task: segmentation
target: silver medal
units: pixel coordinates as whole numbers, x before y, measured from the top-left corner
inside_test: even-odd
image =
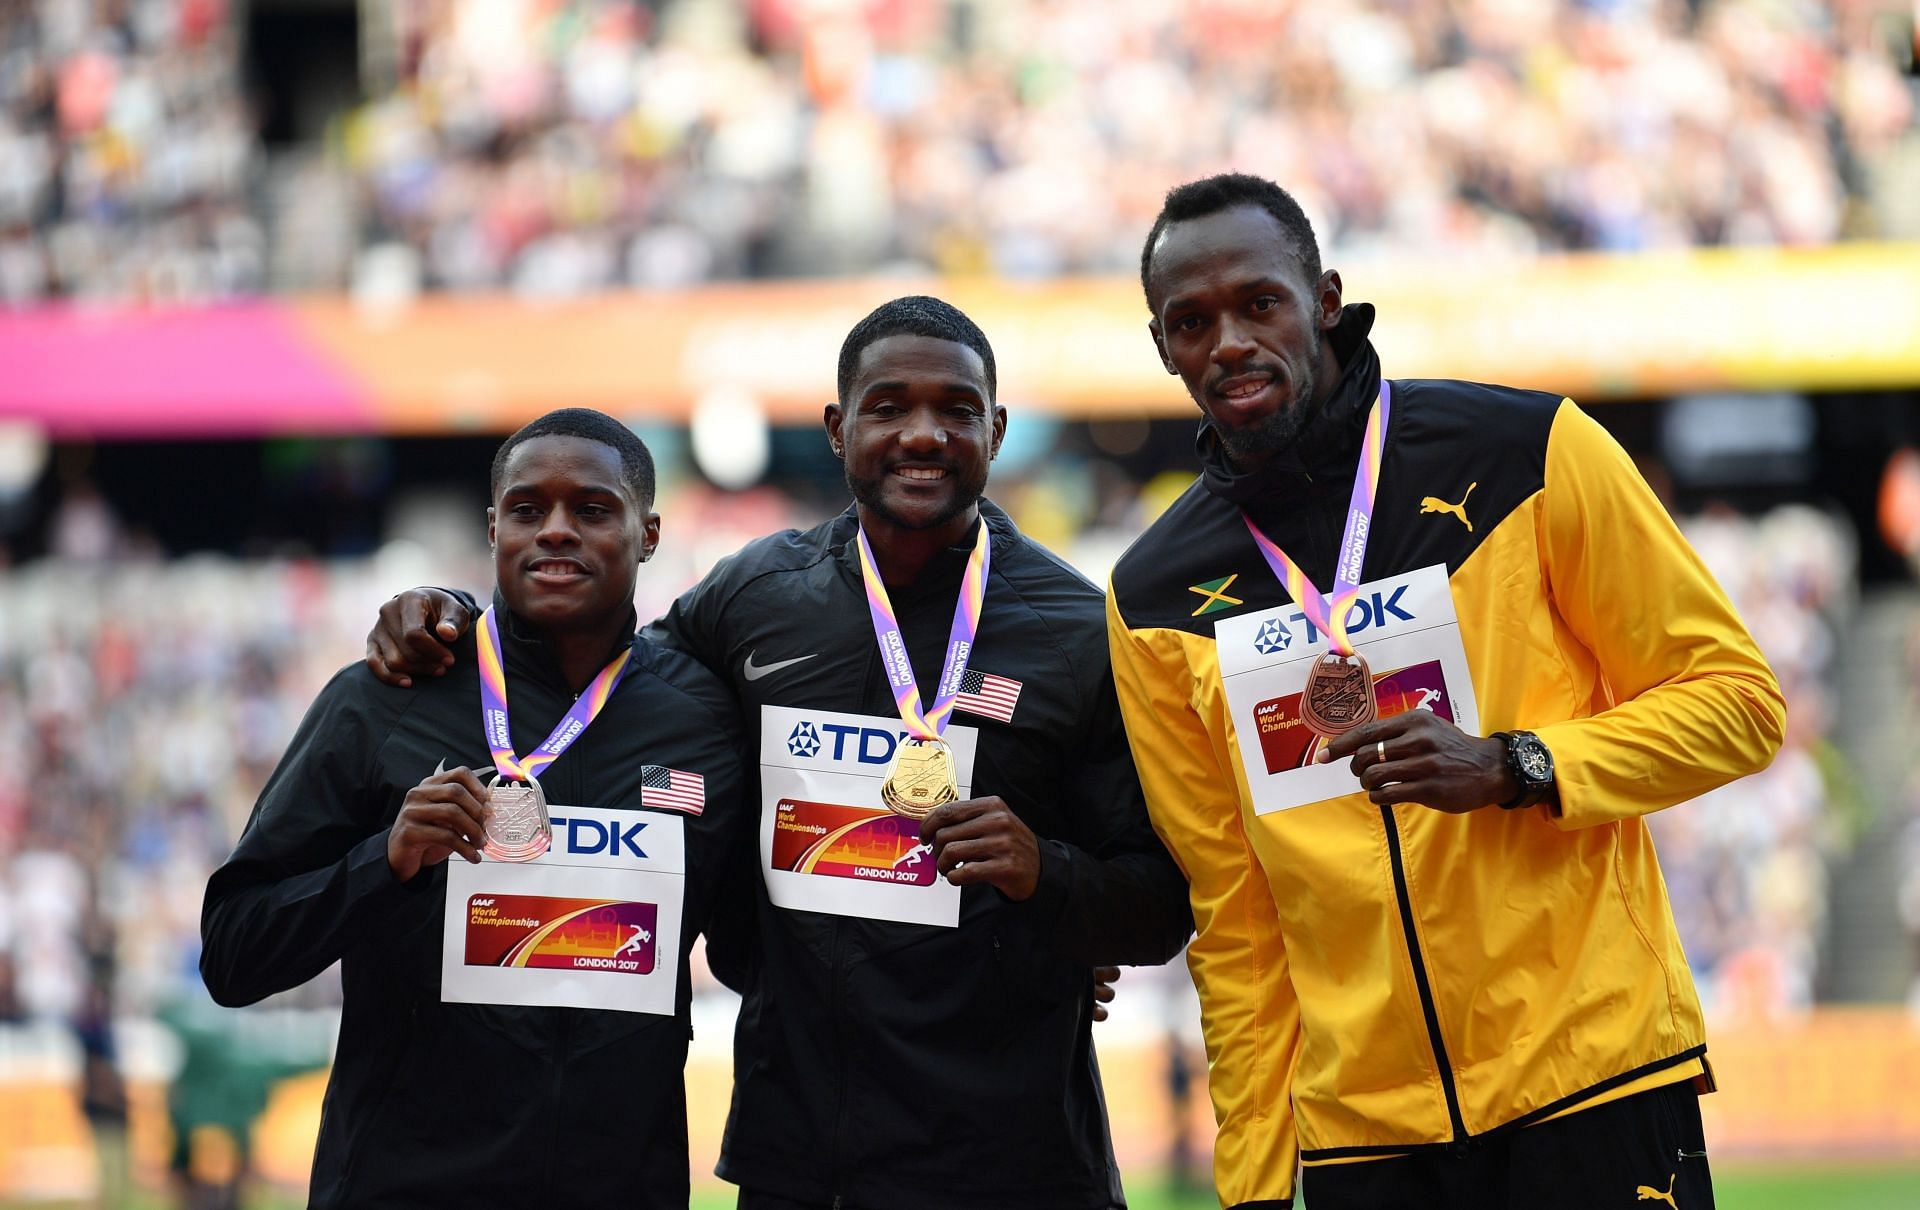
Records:
[[[534,861],[551,847],[552,831],[546,798],[538,782],[504,782],[496,775],[489,785],[491,815],[486,826],[486,836],[482,851],[489,859],[510,862]]]

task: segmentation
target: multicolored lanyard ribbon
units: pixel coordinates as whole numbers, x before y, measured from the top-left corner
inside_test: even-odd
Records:
[[[980,519],[975,547],[968,559],[953,620],[937,692],[931,707],[922,712],[921,699],[900,626],[863,529],[858,532],[858,545],[867,600],[884,667],[903,722],[915,739],[938,740],[944,731],[961,688],[981,615],[990,561],[990,537],[985,519]]]
[[[545,741],[523,760],[513,755],[503,655],[495,607],[488,607],[476,635],[478,650],[483,726],[499,777],[526,782],[532,780],[576,741],[605,706],[629,665],[631,648],[622,651],[590,683]]]
[[[1347,629],[1347,616],[1358,595],[1391,407],[1391,389],[1384,377],[1367,423],[1331,593],[1323,594],[1277,544],[1263,534],[1243,509],[1242,518],[1276,577],[1280,579],[1311,625],[1327,636],[1332,649],[1343,657],[1355,654]]]

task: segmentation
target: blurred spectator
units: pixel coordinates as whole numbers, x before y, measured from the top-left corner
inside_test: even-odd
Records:
[[[116,1210],[126,1204],[131,1194],[128,1134],[128,1102],[126,1086],[119,1065],[120,1056],[114,1028],[113,970],[114,964],[111,931],[103,927],[90,930],[95,935],[88,939],[89,977],[82,1008],[73,1025],[81,1050],[79,1101],[92,1134],[98,1175],[94,1204],[104,1210]]]
[[[1174,183],[1231,167],[1274,177],[1293,189],[1342,261],[1386,255],[1508,256],[1567,249],[1634,250],[1722,244],[1812,244],[1920,227],[1896,165],[1915,156],[1914,89],[1875,40],[1873,0],[1818,5],[1749,0],[849,0],[390,0],[363,6],[363,40],[392,49],[391,80],[363,81],[371,99],[335,123],[333,184],[305,167],[284,216],[313,234],[277,237],[283,280],[326,285],[350,278],[370,294],[508,288],[537,298],[718,279],[911,269],[1020,275],[1129,271],[1163,192]],[[240,50],[225,0],[14,0],[0,17],[0,297],[215,297],[262,288],[265,240],[247,188],[260,156],[239,91]],[[357,213],[358,240],[341,231],[342,206]]]
[[[1834,633],[1854,606],[1855,556],[1846,523],[1809,508],[1789,505],[1752,519],[1720,509],[1682,522],[1691,542],[1729,593],[1777,674],[1789,704],[1787,740],[1770,768],[1650,818],[1682,936],[1706,1008],[1721,1018],[1778,1016],[1810,1007],[1828,896],[1827,859],[1851,841],[1849,821],[1821,766],[1828,750]]]
[[[225,0],[14,0],[0,6],[0,301],[20,303],[50,296],[168,302],[255,292],[264,286],[264,244],[260,221],[249,209],[248,186],[258,149],[240,91],[237,41]]]

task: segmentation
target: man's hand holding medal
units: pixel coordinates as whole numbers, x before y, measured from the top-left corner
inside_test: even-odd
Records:
[[[1374,804],[1414,803],[1447,813],[1462,813],[1512,800],[1519,789],[1506,760],[1507,745],[1501,739],[1472,736],[1429,710],[1411,710],[1361,725],[1332,738],[1316,759],[1322,763],[1351,757],[1351,769]]]
[[[472,769],[463,766],[436,772],[407,792],[401,809],[388,834],[387,856],[390,868],[398,882],[407,883],[423,868],[441,863],[456,853],[472,864],[480,862],[480,849],[486,842],[486,824],[493,810],[488,806],[489,792]]]
[[[1024,901],[1037,890],[1040,868],[1038,838],[999,796],[991,796],[948,803],[925,817],[920,824],[920,840],[932,846],[938,870],[952,885],[991,884],[1011,900]]]

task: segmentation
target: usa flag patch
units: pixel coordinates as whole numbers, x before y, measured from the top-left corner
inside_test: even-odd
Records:
[[[641,802],[643,807],[679,811],[699,816],[704,810],[704,780],[701,775],[657,766],[643,766]]]
[[[1022,688],[1022,682],[970,668],[964,673],[961,689],[955,700],[955,709],[1003,722],[1011,722]]]

